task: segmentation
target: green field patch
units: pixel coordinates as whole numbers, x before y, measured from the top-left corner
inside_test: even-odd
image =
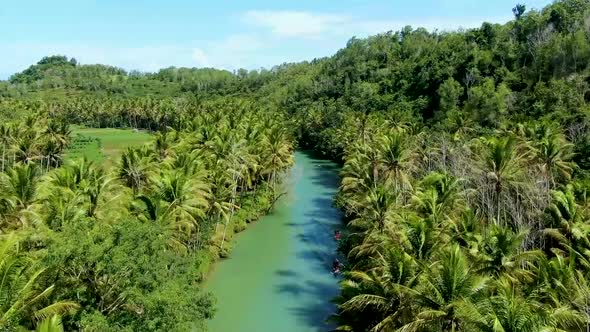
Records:
[[[148,142],[151,136],[145,132],[129,129],[97,128],[74,128],[72,131],[72,142],[65,155],[65,160],[71,160],[85,157],[98,163],[102,163],[107,166],[113,165],[126,148],[140,146]]]

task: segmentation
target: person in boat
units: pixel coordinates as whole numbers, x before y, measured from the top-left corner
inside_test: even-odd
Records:
[[[341,237],[341,234],[339,230],[336,230],[334,233],[334,239],[337,241],[339,241]]]
[[[338,273],[340,272],[341,264],[340,262],[336,257],[333,262],[333,266],[332,271],[334,273]]]

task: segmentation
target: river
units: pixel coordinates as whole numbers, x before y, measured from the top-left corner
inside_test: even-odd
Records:
[[[209,325],[210,332],[328,332],[333,326],[325,321],[334,311],[334,305],[330,302],[338,293],[338,280],[330,273],[331,263],[336,253],[336,244],[333,238],[333,231],[341,225],[341,213],[332,206],[332,198],[338,187],[338,166],[331,162],[318,159],[305,152],[296,152],[294,166],[286,183],[289,192],[276,205],[273,213],[264,217],[238,236],[230,258],[217,263],[204,287],[217,297],[217,313]]]

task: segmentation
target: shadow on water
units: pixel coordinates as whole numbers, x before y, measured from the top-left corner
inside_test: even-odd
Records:
[[[335,305],[331,302],[339,293],[338,280],[331,272],[332,261],[336,255],[337,244],[334,238],[334,230],[341,227],[341,214],[334,206],[332,200],[338,189],[339,167],[329,161],[319,160],[311,154],[303,152],[304,156],[296,155],[297,163],[291,176],[289,195],[275,208],[275,212],[243,235],[241,245],[232,253],[236,258],[221,264],[214,290],[220,301],[220,309],[209,329],[214,332],[265,331],[306,332],[328,332],[335,327],[326,320],[335,312]],[[256,280],[252,288],[245,292],[243,280]],[[269,259],[259,262],[254,260],[267,254]],[[251,310],[243,310],[249,303],[253,304]],[[245,279],[235,275],[243,272]],[[257,329],[262,323],[265,328]]]
[[[331,197],[328,198],[317,198],[313,200],[312,205],[315,206],[324,206],[324,209],[315,209],[312,211],[306,213],[305,216],[308,219],[312,219],[309,221],[317,223],[319,221],[320,223],[325,220],[330,220],[341,216],[334,210]],[[312,220],[314,219],[321,219],[319,220]]]
[[[314,174],[310,177],[313,184],[323,187],[327,189],[333,190],[338,187],[340,183],[339,174],[340,170],[340,166],[326,159],[322,159],[323,157],[318,155],[312,151],[301,151],[301,153],[309,157],[313,160],[312,165],[315,169]]]
[[[331,301],[338,293],[337,279],[331,274],[332,262],[336,254],[336,244],[333,238],[333,232],[340,227],[341,214],[333,205],[333,196],[337,190],[339,182],[339,167],[332,163],[315,159],[312,164],[314,170],[309,178],[319,191],[314,192],[314,197],[306,200],[306,210],[300,222],[289,222],[285,224],[297,230],[295,240],[299,243],[296,258],[304,263],[307,269],[311,269],[318,280],[312,280],[305,274],[298,273],[292,270],[281,270],[274,272],[281,278],[274,291],[298,298],[308,298],[313,300],[300,302],[296,300],[292,302],[298,304],[288,308],[289,312],[297,317],[307,326],[318,332],[325,332],[333,329],[334,325],[326,321],[333,314],[335,308]]]
[[[305,322],[306,325],[313,328],[319,332],[331,331],[335,327],[328,320],[334,312],[333,307],[322,301],[315,301],[304,306],[300,306],[288,308],[290,312]],[[329,283],[308,280],[301,282],[292,281],[281,284],[277,287],[277,291],[281,293],[285,293],[295,297],[305,295],[309,295],[314,298],[321,299],[333,299],[338,293],[334,287],[333,283]]]
[[[290,270],[279,270],[275,272],[278,276],[285,277],[294,277],[298,276],[298,273],[296,271]]]
[[[307,261],[312,266],[314,271],[321,273],[330,273],[331,269],[331,263],[334,257],[333,251],[315,250],[307,250],[296,253],[296,257],[303,260]]]
[[[318,168],[313,176],[311,177],[312,183],[323,187],[332,190],[339,187],[339,168],[330,164],[316,163],[315,162],[314,167]]]

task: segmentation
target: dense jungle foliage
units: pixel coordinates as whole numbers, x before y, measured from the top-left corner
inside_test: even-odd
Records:
[[[130,148],[123,153],[118,164],[109,169],[84,159],[64,163],[60,158],[70,139],[68,124],[36,114],[18,122],[1,125],[3,156],[0,177],[0,227],[2,234],[0,253],[0,270],[2,274],[0,305],[0,327],[6,331],[54,324],[67,330],[102,331],[186,331],[204,328],[203,322],[213,314],[213,301],[209,295],[201,293],[199,283],[207,272],[211,258],[226,255],[231,235],[270,209],[278,193],[281,174],[292,162],[292,142],[279,117],[272,117],[243,105],[231,104],[196,114],[181,129],[158,132],[150,144],[140,148]]]
[[[254,219],[273,204],[281,174],[290,165],[293,144],[316,150],[343,164],[341,189],[334,202],[345,212],[347,227],[340,249],[348,258],[334,318],[342,331],[579,331],[587,328],[590,312],[590,204],[588,197],[590,160],[590,0],[561,0],[539,11],[515,5],[513,20],[503,25],[484,22],[480,28],[453,32],[431,32],[411,27],[362,39],[352,38],[344,48],[331,57],[259,71],[169,68],[153,73],[137,73],[100,65],[81,65],[65,56],[51,56],[0,84],[0,117],[11,123],[0,126],[3,174],[0,183],[1,261],[8,283],[0,284],[0,325],[8,329],[19,326],[31,329],[39,322],[59,324],[59,313],[66,327],[88,331],[125,330],[187,330],[211,315],[212,301],[197,289],[211,251],[222,255],[227,228]],[[64,166],[60,157],[68,144],[70,124],[98,127],[128,127],[157,132],[150,147],[128,150],[113,171],[81,160]]]

